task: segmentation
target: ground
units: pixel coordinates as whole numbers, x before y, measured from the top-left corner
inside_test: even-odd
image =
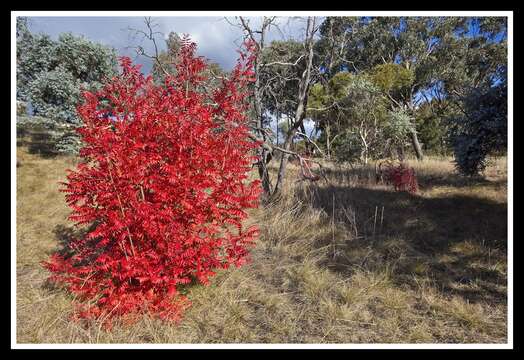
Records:
[[[132,326],[116,325],[110,333],[96,323],[86,324],[70,321],[72,296],[46,283],[49,274],[40,266],[74,230],[66,218],[69,213],[57,183],[65,179],[65,170],[74,166],[75,159],[71,157],[45,157],[21,143],[17,150],[17,247],[17,343],[505,343],[507,339],[507,175],[506,158],[494,158],[483,179],[466,179],[456,175],[450,158],[431,158],[421,162],[411,161],[418,175],[421,190],[415,195],[395,191],[386,185],[376,184],[372,165],[354,169],[331,165],[326,166],[327,178],[314,183],[296,181],[297,170],[293,165],[286,186],[286,196],[280,203],[253,211],[250,222],[260,225],[261,236],[251,255],[250,263],[240,268],[219,272],[209,286],[189,286],[186,291],[192,305],[179,324],[169,324],[147,316]]]

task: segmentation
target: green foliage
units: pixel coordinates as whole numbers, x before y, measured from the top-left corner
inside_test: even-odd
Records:
[[[507,42],[505,38],[500,41],[492,41],[497,36],[501,36],[506,32],[507,26],[505,18],[470,18],[466,24],[477,25],[477,32],[470,33],[466,36],[453,37],[449,35],[446,45],[437,49],[438,56],[448,58],[447,62],[442,66],[445,70],[440,77],[444,84],[444,91],[457,102],[462,102],[472,88],[478,88],[492,85],[496,79],[504,76],[507,62]]]
[[[309,91],[308,100],[308,109],[319,109],[324,107],[324,104],[327,104],[329,99],[325,88],[322,84],[319,83],[312,85]],[[320,111],[309,110],[310,113],[317,113]]]
[[[392,94],[399,94],[404,92],[411,87],[415,79],[413,71],[401,65],[392,63],[378,65],[371,70],[371,79],[380,89],[386,93]]]
[[[92,42],[81,36],[75,36],[70,33],[65,33],[60,35],[56,44],[56,62],[70,72],[74,78],[82,82],[84,86],[96,87],[100,87],[100,82],[106,77],[115,75],[116,65],[116,54],[114,50],[100,44]]]
[[[286,135],[289,130],[289,123],[286,121],[280,121],[278,124],[278,130],[280,134],[279,135],[281,134],[284,139]]]
[[[416,125],[420,141],[424,146],[425,153],[426,152],[443,155],[447,153],[447,129],[443,122],[444,120],[432,114],[430,116],[424,117],[416,117]]]
[[[116,68],[116,54],[114,50],[69,33],[61,34],[56,41],[44,34],[33,34],[28,30],[26,18],[19,18],[17,24],[17,100],[28,102],[31,106],[36,120],[44,118],[48,120],[44,127],[53,129],[57,141],[56,146],[57,150],[71,153],[77,150],[78,139],[73,129],[79,125],[79,119],[76,113],[76,107],[80,101],[81,89],[92,91],[100,88],[105,79],[114,76]]]
[[[376,117],[383,113],[386,105],[386,101],[382,95],[379,89],[370,79],[367,75],[354,75],[348,72],[339,72],[331,78],[325,87],[320,84],[316,84],[310,89],[308,101],[308,114],[314,118],[319,119],[325,118],[336,119],[345,122],[345,126],[356,121],[374,121]]]
[[[57,65],[53,60],[51,55],[55,50],[55,44],[48,35],[40,35],[34,36],[23,28],[17,40],[17,99],[31,101],[27,91],[30,84],[39,74],[53,68]]]
[[[497,85],[505,76],[507,60],[507,18],[501,17],[327,17],[320,28],[320,38],[316,45],[319,66],[326,70],[323,74],[327,82],[341,72],[349,72],[359,76],[366,73],[390,101],[389,109],[393,111],[381,134],[386,142],[388,137],[401,141],[395,128],[404,129],[408,127],[406,120],[410,116],[426,151],[445,152],[453,141],[459,169],[466,173],[474,173],[483,169],[482,161],[488,148],[498,148],[486,143],[499,143],[501,125],[487,127],[488,121],[474,119],[485,119],[488,112],[500,106],[491,105],[481,106],[482,110],[475,110],[474,102],[485,102],[486,98],[477,93],[492,93],[488,89]],[[329,103],[326,99],[327,92],[322,92],[319,85],[311,93],[314,105]],[[444,106],[430,106],[420,111],[425,101],[419,96],[423,92]],[[332,121],[333,115],[314,113],[316,121]],[[344,132],[348,123],[342,123],[332,134]],[[477,133],[483,133],[487,138],[482,140]],[[404,114],[398,112],[397,108],[404,108]],[[499,115],[493,117],[499,119],[503,111]],[[466,110],[467,117],[461,112]]]
[[[318,124],[319,128],[323,130],[323,136],[319,140],[327,145],[327,131],[333,131],[332,136],[336,141],[332,144],[335,157],[340,161],[354,162],[358,158],[365,162],[371,156],[378,155],[383,149],[383,136],[382,132],[388,119],[388,101],[378,86],[372,82],[371,77],[365,74],[357,75],[346,72],[339,72],[332,77],[325,87],[317,84],[310,90],[309,98],[308,113]]]
[[[415,131],[415,127],[413,123],[413,120],[409,112],[404,109],[398,108],[388,112],[388,119],[384,127],[384,139],[391,139],[394,144],[402,145],[406,140],[408,136],[411,132]]]
[[[347,97],[351,87],[355,85],[358,86],[363,86],[364,79],[362,77],[358,77],[348,72],[339,72],[332,77],[329,81],[328,86],[328,93],[332,101],[339,101],[339,100]]]
[[[335,161],[342,163],[347,163],[351,164],[359,162],[361,160],[362,154],[365,150],[360,139],[357,134],[349,130],[345,130],[340,136],[335,139],[333,143],[332,153]]]
[[[425,152],[441,155],[447,155],[451,149],[450,130],[449,118],[456,116],[457,111],[448,100],[441,104],[438,101],[424,102],[417,110],[415,114],[415,122],[419,138],[424,148]]]
[[[496,86],[485,89],[473,89],[465,100],[465,112],[464,116],[457,118],[453,136],[454,142],[455,160],[457,168],[461,173],[471,176],[476,175],[483,171],[487,165],[487,156],[496,152],[504,152],[507,148],[507,85],[505,82]]]
[[[36,115],[55,120],[58,122],[77,123],[76,106],[79,100],[81,82],[77,79],[63,66],[60,65],[49,71],[42,71],[28,84],[27,93],[32,105],[33,110]]]
[[[166,41],[166,51],[161,51],[158,55],[158,60],[160,64],[155,61],[153,64],[152,73],[153,77],[157,83],[163,83],[165,76],[164,70],[165,71],[171,74],[176,74],[176,62],[177,64],[179,50],[181,49],[182,43],[182,38],[178,34],[174,32],[170,32]]]

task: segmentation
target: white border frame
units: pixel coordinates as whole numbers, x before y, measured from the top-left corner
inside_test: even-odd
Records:
[[[513,66],[513,11],[11,11],[11,153],[11,348],[16,349],[257,349],[261,348],[274,349],[446,349],[513,349],[513,229]],[[508,18],[508,136],[508,244],[507,249],[508,283],[507,344],[501,344],[21,344],[16,342],[16,189],[16,47],[16,17],[24,16],[37,17],[51,16],[62,17],[70,16],[87,17],[93,16],[104,17],[128,17],[137,16],[170,17],[241,16],[249,16],[376,16],[504,16]]]

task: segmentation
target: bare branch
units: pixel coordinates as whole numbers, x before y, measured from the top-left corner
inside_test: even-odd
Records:
[[[306,134],[301,132],[297,132],[296,134],[301,136],[303,137],[309,142],[316,147],[316,148],[322,156],[325,156],[324,152],[320,149],[316,143]]]
[[[128,28],[129,31],[133,31],[136,37],[138,34],[142,35],[142,43],[144,39],[151,41],[154,47],[154,54],[148,54],[141,45],[135,47],[137,55],[144,56],[153,60],[154,60],[159,67],[162,72],[166,75],[170,75],[170,73],[165,69],[164,65],[160,60],[158,47],[155,36],[158,35],[163,35],[163,33],[158,31],[154,31],[153,28],[159,26],[152,21],[151,17],[145,17],[144,21],[147,28],[147,31],[142,30],[129,27]]]
[[[243,28],[248,34],[251,40],[256,43],[258,49],[260,50],[260,45],[256,40],[256,39],[252,30],[249,26],[249,21],[246,21],[241,15],[239,18],[242,24]]]
[[[275,65],[295,66],[299,63],[299,61],[305,56],[303,53],[294,63],[278,62],[273,62],[259,65],[262,67],[265,67]]]

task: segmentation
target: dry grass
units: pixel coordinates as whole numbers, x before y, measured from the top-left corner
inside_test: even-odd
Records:
[[[310,184],[294,181],[295,168],[291,169],[285,198],[279,203],[253,211],[251,220],[261,227],[262,235],[252,254],[252,261],[244,267],[220,272],[209,286],[193,286],[186,289],[193,304],[179,325],[167,324],[146,316],[134,325],[126,327],[117,325],[112,332],[104,332],[96,322],[87,327],[69,320],[72,308],[70,295],[46,285],[46,272],[40,265],[58,246],[70,227],[66,219],[68,212],[56,183],[64,179],[65,169],[75,162],[70,158],[45,158],[29,153],[27,147],[19,147],[17,156],[22,165],[17,170],[17,342],[23,343],[376,343],[505,343],[507,338],[506,261],[507,221],[505,159],[498,160],[487,170],[487,180],[468,180],[454,174],[450,159],[431,159],[415,164],[421,186],[420,194],[397,193],[373,182],[372,168],[346,169],[329,165],[328,182]]]

